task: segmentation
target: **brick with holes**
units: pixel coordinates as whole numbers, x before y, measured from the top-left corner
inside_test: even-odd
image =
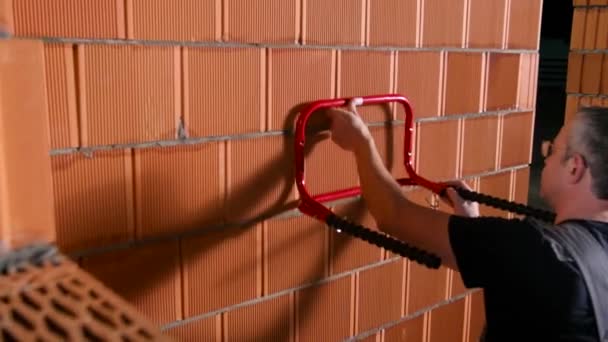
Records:
[[[100,340],[111,341],[169,341],[167,337],[163,336],[155,325],[146,319],[129,304],[66,258],[57,252],[55,248],[47,245],[38,245],[15,251],[1,260],[0,291],[0,332],[3,341],[61,340],[66,341]]]

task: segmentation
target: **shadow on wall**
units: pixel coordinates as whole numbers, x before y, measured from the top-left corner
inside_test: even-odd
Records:
[[[277,215],[296,208],[298,203],[296,200],[288,201],[294,190],[294,177],[293,134],[286,134],[283,139],[282,153],[264,165],[243,184],[231,189],[231,198],[239,205],[231,207],[227,219],[228,226],[221,227],[222,234],[213,234],[217,239],[204,243],[192,253],[182,253],[182,261],[184,265],[189,263],[188,259],[199,260],[219,246],[226,240],[234,239],[246,232],[265,220]],[[151,266],[144,265],[142,260],[142,267],[146,268],[146,278],[144,283],[133,278],[138,276],[131,274],[118,275],[114,273],[113,278],[117,278],[120,285],[108,280],[106,284],[128,299],[141,297],[173,271],[174,262],[160,262]],[[328,129],[329,123],[325,115],[312,115],[307,128],[308,139],[305,152],[307,156],[314,151],[316,145],[329,138]],[[230,217],[246,217],[252,207],[258,204],[258,198],[253,194],[266,193],[281,183],[285,184],[276,202],[254,218],[245,222],[231,222]],[[277,315],[282,318],[271,324],[272,328],[262,332],[255,340],[287,340],[289,336],[289,308]],[[269,259],[284,257],[291,248],[307,237],[310,233],[296,235],[290,240],[274,247],[266,253]],[[298,299],[298,313],[300,322],[310,317],[310,310],[315,298],[315,291],[303,291]],[[107,184],[105,191],[111,194],[107,196],[108,200],[96,204],[94,209],[113,216],[119,206],[111,200],[114,192],[122,188],[118,185]],[[256,260],[244,260],[221,281],[231,283],[244,272],[250,271],[256,267]],[[175,198],[179,195],[169,187],[157,186],[151,194],[159,199],[150,199],[155,203],[169,203],[166,198]],[[309,279],[319,279],[319,275],[323,275],[326,268],[326,260],[320,257],[315,264],[305,271]],[[355,203],[344,208],[350,220],[357,222],[362,220],[362,211],[359,204]],[[383,146],[389,167],[393,162],[393,142],[392,130],[388,130],[387,141]],[[305,104],[301,104],[292,109],[284,126],[285,131],[291,132],[298,114]],[[217,229],[199,228],[205,223],[201,222],[197,229],[186,232],[182,236],[194,236],[217,233]],[[334,245],[333,258],[339,257],[349,242],[349,239],[338,239]],[[163,173],[156,173],[153,179],[160,184],[172,184]],[[162,236],[146,243],[152,245],[168,240],[175,239],[175,236]],[[201,208],[200,217],[212,217],[214,213],[206,208]],[[390,107],[382,106],[387,122],[391,119]],[[169,321],[154,317],[155,322],[165,324]],[[92,273],[105,282],[104,274],[97,274],[92,269]],[[106,221],[95,222],[100,226],[104,226]],[[281,174],[280,178],[268,176]],[[64,203],[80,203],[73,200]],[[93,190],[103,192],[103,188]],[[193,314],[202,314],[205,312],[197,312]]]

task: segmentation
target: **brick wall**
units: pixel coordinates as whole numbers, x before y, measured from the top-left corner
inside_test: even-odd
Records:
[[[378,248],[331,231],[293,210],[297,195],[293,184],[292,127],[301,104],[314,99],[397,92],[408,96],[416,109],[416,166],[420,174],[435,180],[466,179],[480,192],[526,202],[536,93],[541,0],[265,0],[253,1],[73,0],[2,0],[0,8],[0,30],[41,43],[45,87],[46,107],[41,119],[48,120],[48,135],[35,138],[49,150],[53,190],[57,245],[77,259],[80,264],[128,300],[172,336],[185,340],[340,340],[348,337],[373,341],[475,341],[484,323],[482,293],[465,290],[458,274],[445,268],[433,272]],[[318,193],[358,185],[354,159],[327,140],[319,140],[307,155],[307,178],[311,192]],[[386,163],[395,176],[405,175],[400,160],[403,132],[403,113],[391,106],[361,108]],[[328,204],[340,214],[373,227],[375,223],[360,200],[352,199]],[[425,190],[404,189],[415,202],[448,210]],[[483,207],[483,214],[507,214]]]
[[[573,23],[568,67],[567,86],[566,120],[570,119],[575,113],[578,106],[608,106],[608,0],[573,0],[574,6]]]

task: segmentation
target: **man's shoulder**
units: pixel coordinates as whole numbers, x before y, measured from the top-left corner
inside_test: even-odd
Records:
[[[561,223],[560,222],[560,226],[570,227],[575,226],[584,228],[593,234],[598,236],[599,238],[608,240],[608,222],[586,219],[568,219]]]
[[[538,231],[545,240],[549,240],[553,246],[564,244],[563,236],[566,234],[577,240],[579,240],[581,234],[593,237],[595,241],[599,242],[604,248],[608,248],[608,222],[580,219],[571,219],[563,221],[558,224],[553,224],[533,219],[527,219],[528,224],[537,229]]]

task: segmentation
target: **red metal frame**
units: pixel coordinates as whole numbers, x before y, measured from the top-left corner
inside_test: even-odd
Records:
[[[358,195],[362,192],[360,187],[356,187],[313,196],[310,195],[305,186],[305,169],[304,152],[306,136],[306,125],[310,116],[317,110],[333,107],[338,107],[347,105],[351,98],[343,98],[339,99],[332,99],[320,100],[310,103],[300,114],[296,124],[295,143],[296,183],[300,196],[299,211],[323,221],[333,212],[320,203]],[[418,175],[413,168],[412,154],[413,124],[413,110],[406,97],[396,94],[361,96],[362,101],[361,105],[369,105],[396,102],[403,106],[406,114],[405,118],[404,165],[410,177],[395,180],[402,185],[420,185],[440,195],[448,185],[430,181]]]

